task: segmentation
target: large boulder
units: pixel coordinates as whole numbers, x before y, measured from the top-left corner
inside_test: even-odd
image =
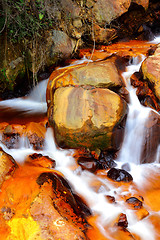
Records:
[[[58,145],[62,147],[75,148],[83,147],[91,149],[119,149],[123,136],[123,130],[127,108],[126,102],[114,91],[120,89],[125,86],[123,79],[112,61],[107,60],[105,61],[92,63],[74,67],[59,69],[52,74],[48,84],[47,91],[48,115],[50,125],[53,126],[55,133],[55,137]],[[109,88],[113,90],[112,92]]]
[[[115,129],[123,119],[126,113],[126,105],[125,101],[121,99],[119,95],[107,89],[94,88],[88,89],[88,87],[63,87],[56,90],[54,96],[53,105],[51,105],[48,112],[49,114],[49,120],[50,124],[54,126],[56,140],[59,146],[72,148],[83,147],[94,149],[98,148],[103,149],[109,149],[118,147],[112,142],[113,138],[113,132],[117,130]]]

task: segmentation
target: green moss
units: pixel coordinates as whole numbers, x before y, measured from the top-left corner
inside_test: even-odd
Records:
[[[52,19],[50,16],[51,14],[48,9],[51,9],[50,2],[51,1],[43,0],[29,0],[31,1],[19,0],[14,1],[12,0],[5,0],[3,4],[3,8],[0,12],[0,30],[2,30],[5,23],[6,21],[6,26],[5,31],[7,31],[7,36],[9,37],[11,41],[15,42],[24,41],[24,38],[29,39],[30,39],[36,36],[41,37],[43,31],[49,28],[55,24],[54,14],[52,14]],[[54,7],[54,3],[52,6]]]

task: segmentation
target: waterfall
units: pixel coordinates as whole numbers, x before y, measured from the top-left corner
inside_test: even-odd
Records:
[[[142,57],[142,61],[140,63],[137,58],[138,57],[134,58],[133,57],[132,63],[127,67],[126,72],[123,73],[123,76],[126,82],[127,88],[129,92],[130,100],[129,107],[129,111],[126,124],[124,140],[118,159],[119,161],[140,164],[142,147],[145,131],[144,133],[145,125],[145,124],[148,118],[151,109],[143,106],[140,103],[138,98],[136,94],[136,89],[133,88],[130,83],[130,78],[133,73],[137,71],[139,71],[141,64],[144,59],[144,57]]]

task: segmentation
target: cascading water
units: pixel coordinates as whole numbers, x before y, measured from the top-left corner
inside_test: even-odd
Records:
[[[139,59],[135,58],[132,59],[132,64],[127,67],[127,71],[123,73],[123,76],[126,81],[127,89],[128,89],[130,98],[129,111],[126,124],[124,140],[123,145],[121,151],[119,155],[119,160],[123,162],[128,162],[138,164],[140,164],[142,147],[145,131],[144,133],[145,123],[147,120],[151,109],[143,106],[140,103],[136,94],[136,89],[133,88],[130,84],[130,78],[133,73],[139,71],[141,64],[144,59],[144,57],[142,57],[142,61],[140,62],[136,61]]]
[[[122,201],[117,201],[117,204],[111,204],[107,201],[105,196],[108,195],[116,197],[125,195],[126,192],[121,185],[117,188],[110,182],[106,179],[98,175],[95,175],[87,171],[82,171],[80,165],[79,167],[72,156],[73,150],[66,150],[58,149],[55,143],[52,129],[48,127],[45,142],[45,147],[43,151],[36,151],[27,143],[25,139],[21,139],[21,144],[19,149],[9,149],[1,143],[0,145],[4,150],[6,152],[13,156],[14,159],[19,162],[23,162],[28,155],[37,152],[50,157],[56,160],[56,170],[61,171],[71,184],[74,190],[84,198],[89,206],[93,214],[97,216],[97,226],[108,240],[109,238],[105,231],[105,227],[123,212],[127,216],[128,222],[128,228],[131,232],[139,235],[141,240],[147,240],[145,239],[155,240],[154,229],[147,218],[138,222],[134,212],[126,208]],[[123,75],[126,80],[127,87],[130,93],[130,98],[129,113],[126,125],[125,139],[120,153],[117,160],[118,167],[121,168],[122,164],[128,162],[132,163],[131,166],[131,172],[134,181],[139,187],[145,180],[143,173],[146,166],[142,165],[136,165],[140,163],[141,147],[143,140],[143,127],[150,111],[150,109],[142,106],[139,102],[134,89],[130,86],[129,79],[133,72],[139,70],[140,62],[134,62],[139,60],[138,59],[134,59],[132,64],[128,66],[127,70]],[[45,80],[38,85],[27,98],[21,98],[12,100],[2,101],[0,103],[1,110],[9,107],[12,109],[18,109],[22,115],[31,114],[38,112],[46,112],[45,91],[47,80]],[[99,182],[101,186],[98,191],[91,187],[93,181]],[[132,195],[132,187],[130,187],[127,193]],[[111,236],[110,239],[115,240]],[[77,62],[78,64],[83,62]]]

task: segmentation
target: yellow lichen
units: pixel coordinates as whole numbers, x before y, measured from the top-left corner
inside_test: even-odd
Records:
[[[10,234],[7,238],[7,240],[42,240],[40,230],[40,228],[37,222],[35,221],[34,221],[32,217],[27,217],[29,218],[14,218],[9,221],[8,220],[8,225],[9,225],[11,229],[11,233]]]

